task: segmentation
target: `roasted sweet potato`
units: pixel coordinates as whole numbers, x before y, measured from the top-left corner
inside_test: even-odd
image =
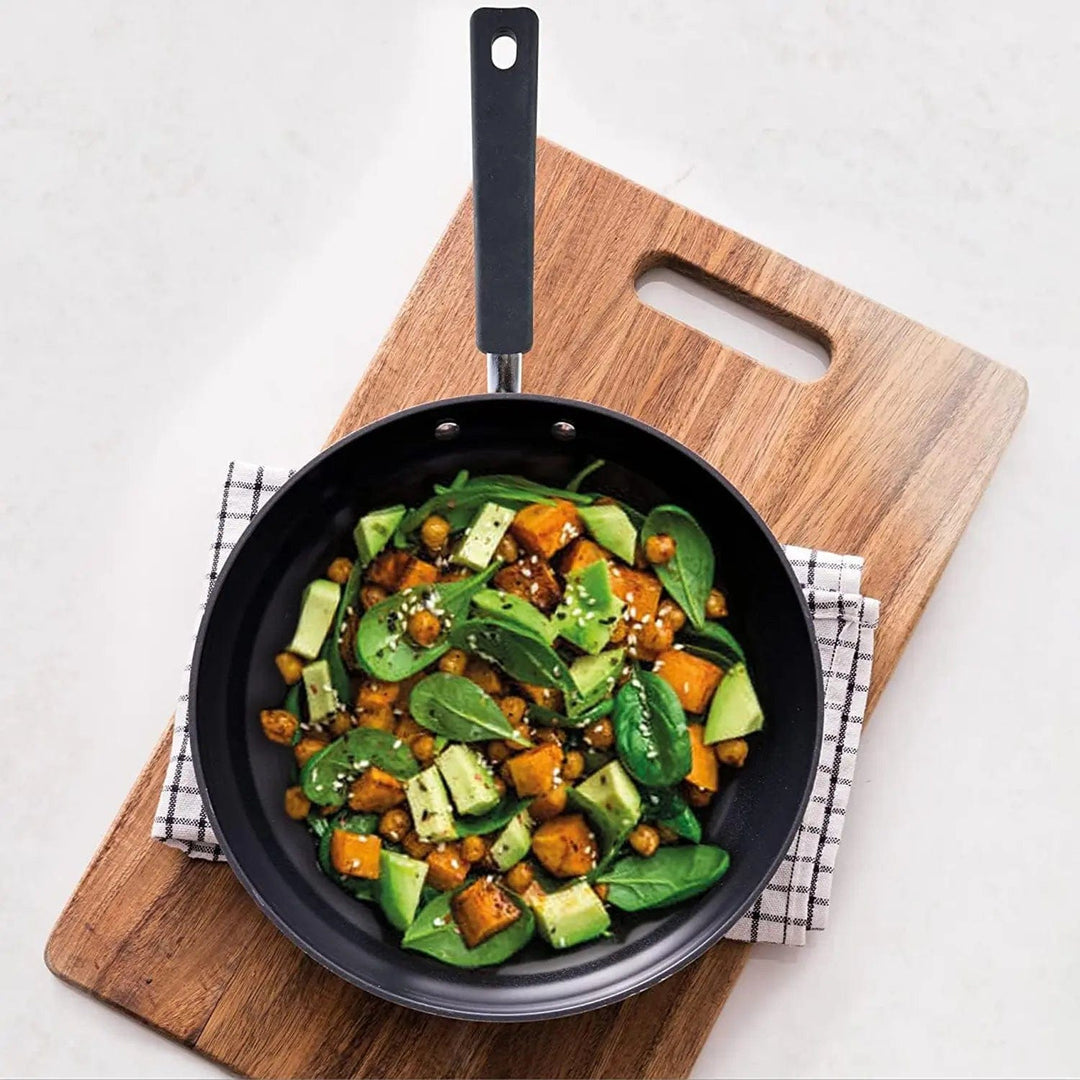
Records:
[[[705,746],[703,735],[704,730],[702,724],[689,724],[687,728],[690,736],[692,755],[692,765],[685,778],[688,783],[714,793],[719,787],[717,758],[710,747]]]
[[[521,910],[498,885],[483,878],[470,885],[455,896],[451,904],[454,919],[467,946],[473,949],[493,935],[509,926],[522,916]]]
[[[441,891],[448,891],[457,887],[463,883],[467,875],[470,864],[463,859],[458,844],[439,843],[425,858],[429,868],[426,883]]]
[[[610,569],[610,582],[613,593],[626,602],[624,617],[632,624],[644,621],[646,615],[650,619],[655,618],[662,594],[662,587],[660,581],[654,574],[642,571],[638,571],[622,565],[612,565]]]
[[[562,597],[560,585],[549,563],[536,555],[528,555],[501,569],[495,576],[494,583],[496,587],[528,601],[545,613],[549,613],[557,607]]]
[[[419,585],[434,583],[438,578],[439,572],[437,567],[414,556],[409,556],[400,576],[397,586],[399,591]]]
[[[381,813],[401,804],[405,799],[404,788],[400,781],[390,774],[375,766],[371,766],[349,787],[348,804],[353,811]]]
[[[388,591],[395,591],[411,557],[407,552],[396,549],[387,549],[377,556],[367,570],[365,575],[367,581],[380,586]]]
[[[562,691],[554,688],[518,682],[518,686],[527,697],[535,703],[544,707],[560,713],[564,712],[564,697]]]
[[[563,751],[560,744],[553,742],[541,745],[511,757],[507,764],[512,782],[519,796],[524,797],[543,795],[555,788],[557,776],[563,761]]]
[[[532,851],[541,864],[554,876],[564,878],[581,876],[592,870],[596,864],[598,849],[596,838],[582,814],[569,814],[557,817],[539,826],[532,838]]]
[[[559,564],[559,569],[564,578],[594,562],[611,558],[610,552],[589,538],[579,537],[570,544],[561,557]]]
[[[333,829],[330,845],[330,856],[333,867],[342,875],[371,879],[379,878],[381,839],[376,835],[361,834],[342,829]]]
[[[518,510],[510,527],[515,538],[527,551],[547,559],[583,533],[584,529],[575,505],[568,501],[559,499],[552,504],[535,503]]]
[[[715,664],[682,650],[670,649],[659,654],[652,670],[672,686],[686,711],[697,714],[704,713],[723,675],[722,670]]]

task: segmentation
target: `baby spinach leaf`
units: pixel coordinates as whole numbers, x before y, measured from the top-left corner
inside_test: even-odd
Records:
[[[526,683],[561,689],[566,693],[576,692],[576,685],[570,675],[568,666],[547,643],[523,629],[490,616],[466,620],[454,626],[449,635],[451,645],[477,655],[500,667],[513,678]]]
[[[331,832],[332,826],[329,819],[316,811],[311,811],[306,818],[306,824],[317,840],[321,840],[323,836]]]
[[[494,699],[472,681],[462,676],[443,672],[438,672],[423,679],[413,688],[409,700],[409,710],[416,722],[436,734],[461,742],[515,738],[516,733]]]
[[[699,629],[687,628],[683,634],[682,639],[687,651],[715,663],[725,671],[736,664],[746,661],[745,653],[741,646],[727,628],[716,622],[708,621]]]
[[[665,588],[684,610],[693,626],[700,630],[705,624],[705,604],[715,576],[715,557],[711,543],[692,515],[678,506],[668,505],[654,508],[647,517],[641,531],[641,541],[643,546],[652,535],[667,534],[676,542],[675,554],[669,562],[653,567]]]
[[[642,793],[643,819],[657,823],[671,829],[680,836],[695,843],[700,843],[702,835],[701,823],[694,811],[674,788],[644,789]]]
[[[584,467],[567,483],[567,490],[571,492],[578,492],[584,480],[603,467],[607,463],[602,459],[597,459]]]
[[[286,694],[282,707],[300,720],[304,719],[301,711],[303,698],[302,691],[302,682],[297,682],[291,686]]]
[[[349,674],[342,656],[340,644],[347,616],[347,610],[356,603],[363,576],[363,568],[357,559],[342,591],[335,617],[320,652],[320,658],[325,659],[329,667],[332,685],[340,704],[348,706],[351,696],[351,687]]]
[[[684,711],[674,690],[667,682],[652,673],[637,670],[616,694],[612,717],[619,758],[633,778],[648,787],[663,787],[678,783],[691,768],[691,748]]]
[[[452,894],[446,891],[423,907],[403,936],[401,944],[405,948],[423,953],[450,965],[463,968],[475,968],[501,963],[524,947],[533,936],[535,929],[534,915],[517,897],[507,893],[522,912],[521,917],[508,927],[489,938],[475,948],[469,948],[453,920],[451,909]]]
[[[455,819],[455,829],[457,837],[461,838],[472,835],[483,835],[500,829],[507,825],[527,802],[508,793],[497,805],[485,814],[465,819]]]
[[[570,718],[538,703],[530,702],[527,707],[526,715],[529,720],[541,726],[571,729],[587,727],[611,713],[614,707],[614,698],[607,696],[584,711],[574,718]]]
[[[723,876],[729,865],[729,854],[719,847],[701,844],[662,848],[649,858],[629,856],[620,860],[597,878],[597,882],[608,885],[607,903],[623,910],[634,911],[668,906],[704,892]]]
[[[334,741],[311,757],[301,770],[300,783],[305,795],[316,805],[333,805],[344,801],[348,784],[352,776],[373,764],[399,779],[407,779],[419,773],[419,767],[407,744],[389,732],[373,728],[355,728]]]

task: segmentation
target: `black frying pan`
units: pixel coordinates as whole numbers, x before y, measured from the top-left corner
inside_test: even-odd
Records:
[[[192,745],[196,770],[212,825],[234,871],[262,910],[300,947],[338,975],[381,997],[432,1013],[479,1020],[536,1020],[585,1011],[636,993],[678,970],[719,940],[761,891],[786,853],[806,804],[819,752],[823,706],[819,658],[801,592],[777,541],[743,497],[706,462],[657,430],[590,404],[518,393],[521,355],[531,346],[532,253],[537,19],[529,9],[481,9],[472,18],[478,346],[489,356],[490,394],[422,405],[369,425],[333,445],[297,473],[268,504],[236,546],[220,575],[198,633],[190,687]],[[272,658],[292,632],[301,590],[337,554],[347,551],[353,523],[368,509],[399,502],[416,505],[463,467],[473,473],[518,473],[558,486],[595,457],[610,462],[594,479],[598,488],[646,511],[659,503],[679,503],[694,513],[716,546],[735,631],[748,655],[768,723],[745,768],[713,803],[705,838],[730,850],[731,870],[707,895],[665,911],[616,916],[615,936],[558,954],[537,942],[495,970],[462,971],[399,948],[398,937],[375,908],[356,901],[318,871],[309,832],[281,810],[292,760],[261,735],[258,711],[279,700],[283,689]],[[517,61],[505,72],[490,63],[490,42],[505,32],[517,39]]]

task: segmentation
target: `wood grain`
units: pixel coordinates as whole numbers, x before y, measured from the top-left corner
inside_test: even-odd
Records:
[[[1026,405],[1026,383],[1015,373],[779,255],[541,139],[538,149],[535,347],[525,363],[525,389],[590,400],[649,421],[700,452],[739,486],[782,540],[866,555],[865,590],[883,600],[870,700],[875,703]],[[337,980],[293,947],[262,917],[226,868],[194,862],[149,840],[150,824],[169,751],[166,732],[58,922],[45,953],[54,973],[240,1073],[255,1076],[686,1077],[747,957],[748,946],[725,942],[688,969],[632,1000],[574,1019],[527,1025],[494,1026],[439,1020],[391,1006]],[[474,346],[470,204],[466,198],[331,434],[330,442],[378,417],[420,401],[483,390],[483,365]],[[827,374],[815,383],[800,384],[640,303],[633,288],[636,276],[654,265],[674,265],[801,329],[828,346],[832,360]]]

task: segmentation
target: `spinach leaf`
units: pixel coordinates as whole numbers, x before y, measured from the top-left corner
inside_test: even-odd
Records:
[[[570,729],[583,728],[610,714],[614,707],[614,699],[608,696],[590,707],[574,718],[570,718],[538,703],[530,702],[527,707],[526,715],[529,720],[541,726]]]
[[[389,732],[372,728],[355,728],[334,741],[311,757],[301,770],[300,783],[305,795],[316,805],[334,805],[344,801],[349,778],[373,764],[399,779],[407,779],[419,773],[419,767],[407,744]]]
[[[597,459],[584,467],[567,483],[567,490],[571,492],[578,492],[584,480],[603,467],[607,463],[602,459]]]
[[[727,628],[716,622],[708,621],[699,629],[686,629],[683,635],[683,641],[687,651],[713,662],[726,671],[735,664],[746,661],[744,650]]]
[[[289,712],[299,720],[303,721],[302,708],[302,680],[291,686],[287,692],[283,703],[282,708]]]
[[[641,541],[644,546],[649,537],[665,533],[674,539],[676,546],[675,554],[670,561],[653,567],[665,588],[685,611],[692,625],[699,630],[705,625],[705,604],[715,576],[715,557],[711,543],[692,515],[678,506],[668,505],[654,508],[647,517],[641,531]]]
[[[700,843],[702,835],[701,823],[694,811],[674,788],[660,788],[656,789],[645,789],[642,794],[643,818],[665,826],[684,838],[694,843]]]
[[[597,877],[597,882],[608,885],[607,903],[623,910],[632,911],[668,906],[704,892],[722,877],[729,865],[729,856],[725,850],[711,845],[689,845],[662,848],[649,858],[629,856],[618,861],[608,870]]]
[[[410,694],[409,711],[417,723],[434,733],[462,743],[496,739],[514,739],[518,736],[495,700],[472,681],[462,676],[438,671],[418,682]]]
[[[612,716],[619,758],[633,778],[642,784],[652,787],[664,787],[680,782],[691,768],[692,756],[684,711],[674,690],[667,682],[650,672],[635,671],[617,694]]]
[[[320,652],[320,658],[325,659],[329,667],[332,685],[341,705],[348,706],[351,698],[351,686],[349,674],[341,653],[341,640],[349,608],[355,605],[362,582],[363,570],[359,560],[355,560],[350,575],[342,591],[335,617]]]
[[[559,689],[569,694],[576,692],[576,685],[570,675],[568,666],[547,643],[523,629],[490,616],[465,621],[453,626],[449,636],[450,644],[474,654],[497,665],[513,678],[526,683]]]
[[[495,807],[482,815],[465,819],[455,819],[455,829],[457,837],[461,838],[472,835],[483,835],[500,829],[507,825],[526,804],[527,800],[520,799],[508,793]]]
[[[306,824],[317,840],[321,840],[323,836],[327,834],[331,831],[332,827],[330,819],[315,811],[311,811],[306,818]]]
[[[467,613],[472,596],[483,587],[499,567],[497,563],[483,572],[460,581],[416,586],[391,596],[369,609],[360,621],[356,636],[356,653],[359,661],[366,671],[384,681],[398,682],[415,674],[436,660],[451,647],[446,633],[430,647],[419,646],[407,634],[408,612],[419,604],[439,613],[445,629]]]
[[[535,931],[535,920],[531,911],[514,894],[506,893],[522,912],[521,917],[508,927],[474,948],[467,947],[452,917],[451,910],[452,893],[442,894],[422,908],[402,938],[402,946],[425,954],[456,967],[473,968],[502,963],[528,943]]]

